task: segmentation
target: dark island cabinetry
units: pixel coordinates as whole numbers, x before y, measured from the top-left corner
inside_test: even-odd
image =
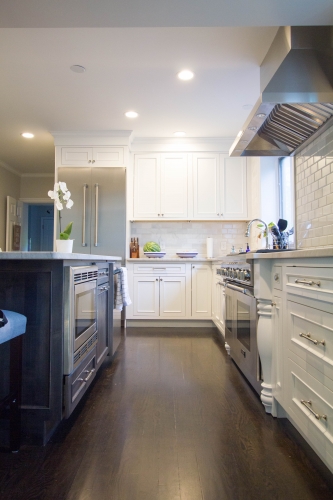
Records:
[[[92,262],[92,256],[85,256],[85,261],[60,259],[55,253],[53,258],[47,259],[30,258],[22,259],[0,259],[0,308],[20,313],[27,317],[27,326],[23,341],[22,421],[22,443],[45,445],[63,418],[63,360],[64,302],[64,268],[69,265],[74,266],[85,265],[89,257]],[[103,330],[104,345],[101,354],[101,361],[108,352],[112,330],[113,295],[108,292],[100,297],[99,304],[102,309],[98,312]],[[0,395],[5,392],[8,385],[6,366],[8,362],[8,349],[4,343],[0,348]],[[112,274],[112,263],[104,261],[103,269],[109,267]],[[0,419],[0,426],[4,425]]]

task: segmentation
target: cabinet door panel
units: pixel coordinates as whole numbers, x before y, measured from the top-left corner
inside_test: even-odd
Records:
[[[92,159],[95,166],[106,167],[110,167],[115,166],[115,167],[124,165],[124,149],[120,147],[94,147],[93,150],[93,155]]]
[[[170,317],[185,317],[186,315],[185,307],[186,301],[185,302],[186,294],[185,277],[164,277],[160,279],[160,316],[165,318]]]
[[[193,155],[193,169],[194,177],[193,181],[194,189],[194,218],[199,219],[213,219],[220,218],[219,193],[219,171],[218,167],[219,163],[219,155],[207,153],[208,154],[197,154]]]
[[[209,265],[203,264],[192,265],[192,317],[201,318],[211,318],[211,269]]]
[[[247,217],[247,194],[246,171],[246,159],[242,158],[231,158],[221,155],[220,185],[221,201],[221,211],[225,219],[243,219]]]
[[[88,166],[88,163],[92,163],[92,148],[88,147],[61,147],[61,164],[69,166]]]
[[[164,217],[186,218],[188,215],[188,179],[187,154],[163,154],[161,157],[161,216]]]
[[[133,294],[133,316],[144,316],[152,318],[159,316],[159,279],[151,276],[134,276],[133,283],[134,287]]]
[[[134,176],[134,218],[156,218],[160,213],[160,156],[150,154],[146,155],[135,155]]]

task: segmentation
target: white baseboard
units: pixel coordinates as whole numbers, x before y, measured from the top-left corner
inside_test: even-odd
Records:
[[[184,321],[176,320],[134,320],[126,319],[126,328],[133,327],[175,327],[179,328],[186,327],[198,327],[212,328],[215,326],[212,320],[182,320]]]

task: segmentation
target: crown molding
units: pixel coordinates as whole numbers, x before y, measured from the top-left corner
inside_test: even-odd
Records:
[[[50,131],[54,139],[55,146],[113,146],[111,145],[120,146],[128,146],[133,130],[106,130],[98,131],[94,130],[92,131],[86,130],[84,131]]]
[[[24,174],[21,174],[21,177],[24,178],[54,178],[55,176],[55,174],[53,173],[28,173]]]
[[[4,162],[0,160],[0,166],[5,169],[14,174],[20,177],[21,177],[21,175],[18,171],[11,167],[7,164]]]
[[[135,137],[131,142],[130,149],[132,153],[138,152],[149,151],[153,152],[164,151],[169,152],[173,151],[178,152],[199,152],[203,151],[208,152],[228,152],[234,138],[228,137],[202,137],[180,138],[163,137],[157,138],[156,137],[152,138]]]

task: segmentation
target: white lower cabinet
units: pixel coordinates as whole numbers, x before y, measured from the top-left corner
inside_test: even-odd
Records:
[[[133,315],[139,317],[141,316],[153,318],[186,318],[186,276],[157,276],[134,276],[133,282],[134,286],[133,293]]]
[[[264,312],[269,315],[271,310],[273,336],[272,351],[272,396],[280,405],[289,419],[333,473],[333,294],[333,259],[326,259],[298,259],[282,260],[272,265],[271,295],[272,306],[266,298],[266,308]],[[263,277],[265,274],[265,265],[263,264]]]
[[[223,282],[219,276],[215,274],[215,270],[213,268],[212,287],[212,319],[214,323],[218,328],[224,336],[225,330],[224,319],[225,297],[224,287]]]
[[[126,308],[126,316],[128,320],[141,319],[200,319],[207,320],[212,318],[211,304],[212,288],[212,273],[210,264],[200,263],[193,264],[189,262],[174,261],[168,263],[156,262],[156,258],[146,262],[128,262],[128,270],[129,290],[132,301],[132,305]]]
[[[200,319],[211,318],[211,266],[208,264],[192,264],[191,267],[192,296],[192,317]]]

